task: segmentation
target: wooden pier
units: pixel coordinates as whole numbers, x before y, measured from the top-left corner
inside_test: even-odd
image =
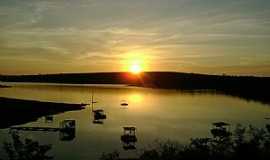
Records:
[[[32,131],[47,132],[57,132],[61,130],[61,128],[44,127],[12,127],[9,129],[13,130],[24,131]]]

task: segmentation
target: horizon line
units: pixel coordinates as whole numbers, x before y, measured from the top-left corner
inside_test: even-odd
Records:
[[[148,73],[167,73],[184,74],[190,74],[201,75],[216,76],[220,76],[237,77],[257,77],[270,78],[270,76],[257,75],[241,74],[229,74],[223,73],[217,74],[203,73],[193,72],[189,72],[171,71],[143,71],[139,74]],[[92,74],[113,73],[128,73],[132,74],[131,72],[127,71],[100,71],[98,72],[64,72],[46,73],[42,73],[24,74],[0,74],[0,76],[30,76],[47,75],[53,75],[70,74]]]

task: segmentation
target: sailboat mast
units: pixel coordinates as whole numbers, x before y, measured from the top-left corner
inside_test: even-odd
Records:
[[[92,88],[92,95],[91,100],[92,110],[93,112],[94,99],[94,93]]]

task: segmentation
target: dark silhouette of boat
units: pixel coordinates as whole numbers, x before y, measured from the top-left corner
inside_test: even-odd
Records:
[[[104,111],[105,110],[99,109],[91,111],[94,113],[94,119],[106,119],[107,117]]]
[[[231,125],[230,124],[223,122],[216,122],[212,124],[216,127],[223,127]]]
[[[136,128],[134,127],[123,127],[123,135],[121,136],[121,140],[123,143],[123,149],[126,150],[132,150],[136,149],[136,144],[137,140],[136,133]]]
[[[103,120],[107,118],[107,117],[104,110],[102,109],[94,109],[94,104],[98,103],[96,102],[98,101],[94,101],[94,94],[92,90],[91,106],[92,111],[94,118],[93,123],[96,124],[103,124]]]
[[[212,135],[215,137],[225,138],[231,136],[231,133],[227,127],[231,125],[230,124],[223,122],[215,122],[217,123],[213,123],[214,128],[212,129],[211,130]]]
[[[76,121],[74,120],[65,120],[61,122],[60,125],[59,139],[62,141],[70,141],[74,139],[75,139],[76,135],[75,136],[76,132]]]
[[[124,99],[121,103],[121,106],[126,107],[129,105]]]

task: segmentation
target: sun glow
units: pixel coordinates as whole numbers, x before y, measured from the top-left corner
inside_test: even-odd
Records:
[[[147,58],[144,53],[145,52],[139,51],[141,52],[137,52],[133,51],[134,52],[129,52],[124,55],[123,66],[124,70],[134,74],[139,74],[145,70],[146,68]]]
[[[129,69],[131,73],[138,74],[142,71],[142,67],[138,64],[133,64],[129,67],[131,68]]]

